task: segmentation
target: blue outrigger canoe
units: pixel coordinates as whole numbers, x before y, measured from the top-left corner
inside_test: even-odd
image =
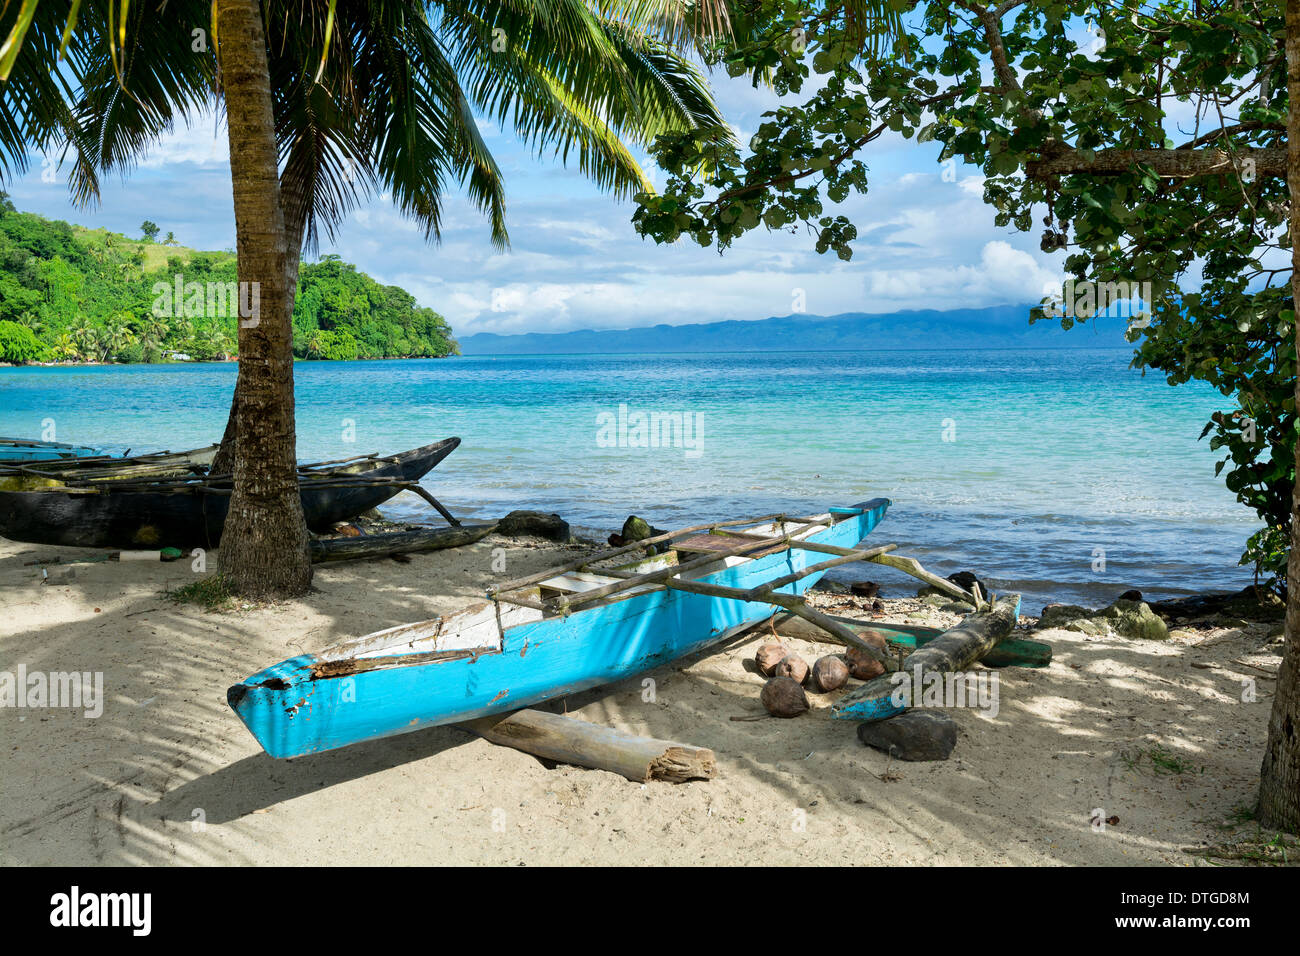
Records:
[[[425,728],[503,713],[626,678],[714,645],[772,616],[779,609],[771,600],[746,600],[684,590],[690,587],[738,592],[796,596],[806,592],[832,565],[851,559],[842,552],[855,549],[884,516],[891,502],[880,498],[807,518],[773,516],[685,529],[607,552],[489,590],[489,601],[441,618],[395,627],[282,661],[229,688],[227,702],[270,756],[293,757]],[[634,564],[594,567],[621,558]],[[644,558],[654,546],[668,549]],[[822,562],[827,553],[841,556]]]
[[[87,446],[24,439],[0,438],[0,461],[41,461],[98,456],[108,457],[97,449]]]

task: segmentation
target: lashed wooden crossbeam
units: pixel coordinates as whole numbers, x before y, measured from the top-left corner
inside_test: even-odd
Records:
[[[642,550],[647,547],[703,531],[771,521],[787,522],[804,521],[809,519],[791,519],[786,515],[777,513],[750,518],[736,519],[693,526],[642,539],[626,545],[582,557],[559,567],[554,567],[488,588],[488,596],[504,596],[509,592],[529,587],[555,575],[588,568],[592,564]],[[834,520],[829,516],[825,519],[817,522],[818,525],[829,525]]]
[[[725,558],[738,556],[755,550],[790,541],[792,536],[810,532],[829,523],[832,519],[809,521],[786,534],[751,541],[726,551],[712,552],[688,562],[625,578],[616,582],[570,596],[562,596],[552,601],[552,607],[558,612],[566,613],[571,609],[644,584],[661,583],[676,575],[683,575],[716,563]],[[505,594],[499,594],[501,600],[509,600]],[[602,568],[602,573],[610,573]]]
[[[668,576],[654,582],[664,587],[748,602],[767,603],[782,607],[826,631],[843,643],[860,648],[876,659],[888,663],[884,655],[868,644],[842,623],[809,607],[800,596],[781,594],[778,589],[809,575],[846,563],[861,561],[880,563],[902,570],[960,600],[973,604],[977,612],[988,605],[977,589],[973,595],[954,583],[925,570],[916,559],[890,554],[898,545],[891,544],[871,549],[854,549],[799,540],[788,540],[788,548],[836,555],[832,558],[749,589],[742,589],[683,579],[679,576],[682,572],[703,564],[716,563],[725,553],[715,553],[676,568],[677,576]],[[634,575],[614,569],[602,572],[609,576],[624,578],[624,586],[629,585]],[[769,542],[752,535],[749,549],[765,546]]]
[[[883,663],[887,661],[886,655],[849,628],[830,617],[808,606],[802,596],[775,592],[755,597],[752,590],[729,587],[688,579],[670,578],[661,582],[665,587],[708,596],[770,604],[787,610],[835,636],[840,642],[859,649],[873,658]]]
[[[959,600],[974,605],[977,610],[989,603],[977,589],[975,593],[969,592],[953,582],[930,572],[922,567],[917,559],[888,553],[894,548],[885,549],[867,559],[853,559],[854,550],[815,542],[798,541],[790,543],[792,548],[845,556],[845,563],[854,560],[866,560],[900,570],[934,587]]]
[[[827,568],[857,560],[868,560],[895,568],[913,576],[959,600],[978,605],[988,603],[981,600],[982,595],[973,594],[951,581],[934,574],[923,568],[915,558],[893,555],[886,556],[894,547],[878,550],[870,558],[854,557],[862,553],[855,549],[803,540],[789,542],[789,547],[840,556],[844,560],[817,566]],[[748,537],[757,543],[762,540],[761,536],[755,535],[731,534],[733,538]],[[772,585],[777,588],[790,581],[786,580],[779,585]]]
[[[897,548],[897,544],[889,544],[869,549],[835,549],[844,553],[827,561],[811,565],[750,589],[743,591],[747,600],[760,601],[768,594],[805,577],[846,563],[861,561],[870,561],[879,555],[893,551]],[[634,577],[636,573],[615,569],[602,569],[600,573],[606,576],[627,579]],[[685,565],[679,565],[676,569],[678,573],[692,565],[717,563],[719,553],[714,552],[710,554],[714,560],[706,562],[695,561]],[[796,547],[799,542],[789,542],[790,547]],[[764,543],[759,539],[758,544]]]
[[[809,575],[848,563],[862,561],[872,561],[877,556],[897,549],[897,544],[889,544],[876,548],[863,550],[855,549],[843,549],[844,553],[834,558],[801,569],[750,590],[756,597],[776,590]],[[800,542],[791,542],[791,548],[800,547]]]

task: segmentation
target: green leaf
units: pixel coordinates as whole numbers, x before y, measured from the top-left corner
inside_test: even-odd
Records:
[[[24,0],[18,12],[14,24],[0,49],[0,82],[8,80],[21,50],[24,38],[36,12],[40,0]]]

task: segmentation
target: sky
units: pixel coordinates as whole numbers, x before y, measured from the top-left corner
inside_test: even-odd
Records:
[[[601,193],[576,170],[526,148],[510,133],[482,123],[484,136],[504,172],[511,248],[503,253],[492,248],[487,220],[460,194],[448,199],[441,244],[431,243],[382,196],[352,214],[333,243],[322,240],[320,253],[336,253],[383,283],[399,285],[447,318],[459,338],[478,332],[511,333],[761,319],[802,310],[810,314],[964,308],[1038,302],[1050,285],[1061,286],[1063,253],[1042,254],[1038,235],[994,226],[994,211],[983,203],[979,171],[959,165],[946,171],[937,163],[939,143],[918,144],[891,133],[868,146],[870,191],[826,210],[847,215],[860,230],[851,262],[815,252],[812,233],[752,231],[721,254],[686,240],[662,247],[636,234],[631,222],[635,204]],[[142,220],[152,220],[186,247],[233,250],[234,228],[226,130],[208,113],[173,131],[125,178],[105,180],[99,206],[79,210],[69,201],[65,171],[39,156],[7,188],[18,209],[138,237]],[[710,76],[720,107],[745,143],[776,96],[719,71]],[[643,152],[637,153],[653,180],[655,170]]]

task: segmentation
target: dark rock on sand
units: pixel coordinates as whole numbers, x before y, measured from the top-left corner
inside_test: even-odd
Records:
[[[621,533],[611,534],[608,539],[608,543],[616,547],[620,547],[632,544],[638,541],[665,534],[665,530],[652,527],[646,520],[631,514],[625,521]],[[663,552],[667,547],[666,543],[652,546],[659,552]]]
[[[528,510],[517,510],[509,513],[497,524],[496,533],[506,535],[532,535],[563,543],[568,542],[570,538],[570,528],[568,523],[557,514]]]
[[[1038,624],[1039,628],[1062,627],[1066,624],[1081,618],[1088,617],[1097,612],[1082,606],[1053,603],[1045,606],[1040,614]]]
[[[973,593],[973,586],[978,584],[982,596],[987,598],[990,592],[986,583],[979,579],[972,572],[964,571],[960,571],[948,576],[947,579],[967,591]]]
[[[957,743],[957,724],[952,718],[942,712],[930,710],[911,710],[885,720],[861,723],[858,728],[858,737],[864,744],[906,761],[929,761],[946,760]]]
[[[1285,616],[1285,603],[1275,594],[1264,589],[1247,586],[1238,592],[1196,595],[1150,602],[1151,609],[1165,620],[1204,618],[1220,614],[1228,614],[1251,620],[1267,621],[1280,620]]]

